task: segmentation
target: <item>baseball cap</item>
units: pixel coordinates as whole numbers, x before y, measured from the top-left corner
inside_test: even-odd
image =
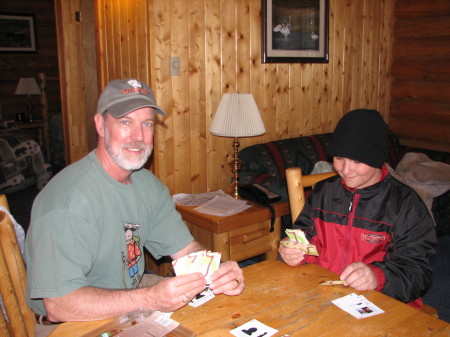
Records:
[[[112,80],[103,90],[99,98],[97,112],[101,114],[107,111],[115,118],[120,118],[137,109],[148,107],[154,108],[156,113],[166,116],[166,112],[160,107],[156,103],[152,89],[146,84],[136,79],[128,78],[130,79],[122,79]]]

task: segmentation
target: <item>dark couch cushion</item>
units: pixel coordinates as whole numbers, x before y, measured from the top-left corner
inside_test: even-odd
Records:
[[[292,138],[274,141],[250,146],[243,149],[239,152],[239,158],[243,161],[243,165],[241,169],[241,183],[257,182],[262,183],[270,177],[275,177],[281,180],[285,180],[285,169],[297,166],[301,167],[304,174],[309,174],[318,161],[331,161],[331,157],[327,154],[329,150],[331,142],[331,133],[324,134]]]

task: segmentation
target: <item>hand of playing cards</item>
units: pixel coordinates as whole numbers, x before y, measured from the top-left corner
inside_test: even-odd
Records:
[[[182,275],[197,272],[201,272],[205,276],[207,287],[205,290],[192,299],[189,305],[196,307],[206,302],[215,297],[209,286],[211,282],[210,276],[218,269],[220,265],[221,253],[217,252],[203,251],[193,253],[189,254],[179,259],[172,261],[172,264],[176,275]]]
[[[306,254],[311,255],[317,256],[319,255],[316,247],[314,244],[310,244],[305,235],[303,231],[299,229],[288,229],[287,228],[286,233],[290,240],[286,241],[281,241],[282,245],[288,248],[297,248],[302,250],[306,252]]]
[[[209,285],[211,282],[210,278],[213,273],[218,269],[220,265],[221,253],[217,252],[205,251],[197,251],[199,252],[192,253],[172,262],[176,275],[182,275],[197,272],[201,272],[205,276],[206,282]]]

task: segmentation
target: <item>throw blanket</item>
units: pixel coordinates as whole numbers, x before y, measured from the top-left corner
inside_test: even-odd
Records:
[[[51,165],[46,163],[42,152],[38,143],[19,131],[2,131],[0,134],[0,193],[6,194],[25,189],[34,184],[38,189],[42,189],[51,177],[52,173]]]
[[[433,161],[426,155],[421,153],[410,152],[405,154],[405,155],[399,163],[395,171],[390,167],[388,166],[390,173],[399,180],[410,186],[412,188],[419,194],[426,204],[432,215],[431,209],[433,198],[437,197],[450,190],[450,165],[441,162]]]

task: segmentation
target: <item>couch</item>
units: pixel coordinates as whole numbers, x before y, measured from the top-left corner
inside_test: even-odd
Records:
[[[242,149],[239,153],[239,157],[243,162],[239,180],[241,184],[258,183],[281,195],[282,201],[287,201],[287,189],[285,171],[288,168],[297,166],[301,168],[303,174],[310,174],[317,162],[322,161],[332,162],[332,158],[328,155],[332,137],[332,133],[323,133],[314,135],[297,137],[273,141],[265,143],[252,145]],[[394,170],[406,152],[418,152],[426,154],[430,159],[450,164],[450,153],[406,147],[401,145],[395,133],[389,132],[388,143],[389,154],[388,163]],[[442,195],[433,199],[432,210],[436,225],[438,236],[450,234],[450,190]],[[282,234],[286,228],[291,228],[291,219],[289,214],[282,218]]]

